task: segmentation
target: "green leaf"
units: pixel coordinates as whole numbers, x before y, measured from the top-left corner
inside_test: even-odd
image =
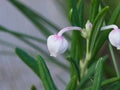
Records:
[[[119,81],[120,81],[120,77],[113,77],[115,78],[111,78],[102,82],[102,87],[116,82]]]
[[[97,63],[96,66],[96,68],[94,78],[92,89],[93,90],[100,90],[102,82],[102,74],[104,61],[106,60],[106,57],[102,57],[104,58],[100,58]]]
[[[32,39],[33,40],[41,43],[45,43],[45,40],[43,40],[39,38],[29,35],[18,32],[16,32],[12,30],[10,30],[0,25],[0,31],[2,31],[10,34],[18,37],[21,38],[21,37],[24,38]]]
[[[105,40],[106,40],[108,39],[104,37],[108,37],[108,34],[107,34],[103,32],[99,32],[101,33],[97,39],[97,40],[94,47],[94,51],[92,52],[94,56],[93,57],[97,55],[99,50],[104,46]]]
[[[79,63],[79,60],[83,58],[83,54],[85,50],[84,47],[84,41],[83,37],[82,37],[80,32],[78,31],[73,31],[72,33],[72,37],[71,50],[70,48],[71,57],[76,61],[74,62]],[[84,5],[83,0],[79,0],[78,2],[78,0],[74,0],[73,2],[73,0],[69,0],[70,4],[71,4],[70,17],[71,24],[74,26],[80,26],[82,29],[84,21],[83,20],[84,12],[83,14],[84,8],[83,10]],[[75,70],[74,71],[74,66],[71,65],[71,69],[73,69],[71,75],[72,76],[73,74],[73,77],[76,72],[74,72]]]
[[[77,86],[77,76],[73,76],[66,88],[66,90],[76,90]]]
[[[115,9],[116,10],[112,11],[112,14],[110,19],[109,20],[109,24],[115,23],[117,21],[118,17],[120,14],[120,1],[119,3]]]
[[[106,7],[102,9],[98,15],[96,17],[93,23],[93,25],[92,32],[91,32],[89,45],[90,47],[89,48],[91,52],[94,50],[95,44],[100,33],[101,27],[103,23],[107,10],[108,12],[109,7],[107,5]]]
[[[18,54],[19,58],[21,58],[22,61],[29,67],[33,70],[33,73],[34,71],[36,75],[40,78],[41,77],[38,71],[39,71],[37,61],[29,55],[24,51],[22,49],[18,48],[15,49],[17,56]]]
[[[83,42],[84,44],[84,40],[81,35],[79,31],[74,31],[72,32],[72,36],[71,51],[71,57],[75,59],[76,60],[82,59],[83,58],[83,54],[85,49],[83,49],[84,45]],[[76,2],[72,0],[71,1],[72,7],[71,22],[72,25],[81,26],[79,27],[83,28],[84,19],[83,21],[84,13],[84,7],[83,9],[84,5],[83,0],[79,0],[79,2],[76,0]]]
[[[82,78],[79,84],[78,89],[79,90],[88,82],[86,81],[89,81],[91,76],[94,74],[96,63],[93,63],[89,68],[87,74],[83,77],[85,78]]]
[[[105,86],[109,86],[107,87],[112,86],[109,84],[114,84],[119,81],[120,81],[120,78],[116,77],[112,78],[111,78],[107,80],[103,81],[101,87],[104,88]],[[89,87],[85,88],[83,89],[85,90],[92,90],[92,86]],[[113,90],[115,89],[110,89]],[[108,88],[107,90],[109,90]],[[105,88],[105,90],[106,90],[106,89]]]
[[[18,38],[21,40],[36,50],[40,52],[40,53],[45,55],[47,59],[48,60],[53,63],[59,66],[65,70],[68,71],[69,69],[69,67],[65,64],[57,60],[55,60],[57,59],[49,56],[51,55],[47,54],[47,52],[35,44],[25,39],[21,38]]]
[[[120,81],[118,81],[110,85],[108,85],[108,87],[105,88],[106,90],[120,90]],[[103,89],[104,89],[104,88]]]
[[[71,73],[73,69],[74,70],[73,73],[74,71],[73,77],[75,73],[76,76],[77,74],[79,81],[80,79],[80,71],[79,64],[71,57],[67,57],[67,60],[70,62],[71,66]]]
[[[49,71],[43,59],[39,54],[37,57],[38,67],[39,65],[39,71],[43,85],[44,85],[45,90],[57,90],[57,89],[53,81]]]
[[[90,9],[90,21],[93,22],[94,22],[94,20],[98,14],[99,10],[99,5],[100,7],[99,3],[100,5],[101,0],[91,0]]]
[[[119,69],[118,68],[117,61],[115,57],[115,53],[114,52],[111,44],[109,42],[109,48],[111,56],[113,63],[116,73],[117,77],[120,77]]]

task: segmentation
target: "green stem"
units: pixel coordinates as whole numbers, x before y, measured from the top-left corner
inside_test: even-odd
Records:
[[[115,57],[113,50],[113,49],[110,43],[109,44],[109,48],[113,62],[113,63],[117,76],[120,77],[119,71]]]
[[[86,51],[86,58],[89,53],[89,39],[87,39]]]
[[[81,78],[84,76],[87,70],[88,63],[90,59],[89,46],[89,39],[86,39],[86,43],[87,41],[86,46],[86,57],[84,62],[80,62],[81,66]]]

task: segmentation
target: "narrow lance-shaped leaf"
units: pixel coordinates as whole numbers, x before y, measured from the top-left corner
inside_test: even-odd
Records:
[[[106,57],[102,57],[104,58],[100,58],[97,63],[96,66],[96,68],[94,78],[92,89],[93,90],[100,90],[102,82],[102,78],[103,64],[105,63]]]
[[[94,64],[90,66],[87,73],[84,77],[85,78],[82,78],[79,84],[78,89],[79,90],[84,86],[86,82],[90,80],[90,78],[93,74],[95,70],[96,63],[97,62],[93,63]]]
[[[38,77],[40,77],[40,75],[38,71],[39,71],[37,61],[29,55],[24,51],[22,49],[18,48],[15,49],[17,55],[18,55],[25,64],[33,70]]]
[[[120,81],[120,77],[113,77],[115,78],[111,78],[102,82],[102,87],[107,85],[112,84],[118,81]]]
[[[39,38],[29,35],[23,33],[12,31],[14,30],[10,30],[0,25],[0,31],[2,31],[13,35],[19,37],[26,38],[34,40],[38,42],[45,43],[45,41]]]
[[[95,42],[96,42],[98,37],[100,33],[99,33],[101,29],[101,27],[103,23],[107,10],[108,12],[109,7],[107,5],[106,7],[102,9],[98,15],[96,17],[94,21],[92,31],[90,37],[89,45],[90,47],[89,48],[91,52],[94,48],[93,47],[95,46]]]
[[[118,82],[119,80],[120,82],[120,78],[116,77],[112,78],[111,78],[102,82],[101,87],[103,88],[108,85],[110,86],[114,84]],[[85,88],[83,89],[85,90],[92,90],[92,86],[89,87]],[[107,90],[109,90],[108,88]],[[110,84],[111,84],[111,85],[110,85]]]
[[[77,76],[79,81],[80,81],[80,71],[79,64],[71,57],[67,57],[67,60],[70,62],[71,66],[71,72],[73,69],[73,71],[75,75],[73,76]]]
[[[39,65],[39,71],[38,71],[40,74],[42,82],[44,86],[45,90],[57,90],[57,89],[53,81],[49,71],[43,59],[39,54],[37,57],[38,67]]]
[[[76,90],[77,86],[77,76],[73,76],[69,83],[68,84],[66,88],[66,90]]]
[[[111,18],[109,20],[108,24],[111,24],[116,22],[118,17],[120,14],[120,1],[119,3],[115,9],[112,13]]]
[[[83,42],[84,44],[84,40],[81,35],[79,31],[73,31],[72,33],[72,37],[71,50],[71,54],[72,58],[74,58],[78,63],[79,59],[82,59],[83,55],[85,49],[83,49],[84,45]],[[84,14],[84,7],[83,9],[84,5],[83,0],[78,1],[80,2],[76,1],[77,3],[72,4],[72,7],[73,11],[71,15],[71,24],[74,25],[81,26],[79,27],[83,28],[83,24],[84,22],[83,18]]]
[[[36,50],[40,52],[45,55],[46,55],[46,56],[49,60],[50,61],[55,64],[59,66],[65,70],[68,71],[69,67],[68,69],[68,66],[65,66],[67,65],[59,61],[54,58],[50,57],[49,54],[46,54],[48,53],[37,45],[23,38],[18,38],[21,40]]]
[[[93,22],[99,11],[99,6],[101,5],[99,5],[101,1],[102,0],[91,0],[91,3],[90,6],[91,4],[90,9],[90,21]]]
[[[83,37],[80,35],[82,34],[78,35],[78,37],[76,37],[76,39],[79,38],[79,41],[75,44],[78,44],[78,48],[76,48],[76,56],[77,54],[76,58],[78,59],[82,59],[85,51],[84,47],[85,49],[84,41]],[[78,11],[79,21],[79,25],[82,29],[84,26],[84,0],[79,0],[78,5],[77,4],[78,7]]]

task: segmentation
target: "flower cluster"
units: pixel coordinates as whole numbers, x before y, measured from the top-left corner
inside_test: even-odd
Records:
[[[89,31],[92,27],[92,24],[88,21],[86,24],[86,32],[83,32],[82,28],[81,30],[81,27],[72,26],[61,29],[58,33],[54,35],[50,35],[47,40],[47,46],[50,53],[50,56],[54,56],[55,57],[60,54],[64,53],[67,49],[68,47],[68,43],[66,39],[62,36],[64,32],[73,30],[77,30],[82,32],[84,37],[85,36],[88,34],[86,34],[88,29]]]
[[[60,54],[64,53],[67,49],[68,47],[68,43],[66,39],[62,36],[64,32],[72,30],[76,30],[80,31],[83,37],[87,39],[88,38],[89,38],[92,27],[92,23],[88,20],[85,26],[85,29],[82,30],[81,27],[72,26],[61,29],[58,33],[54,35],[50,35],[47,40],[47,46],[50,53],[50,56],[54,56],[55,57]],[[108,35],[110,43],[118,49],[120,49],[120,29],[115,25],[107,25],[109,26],[105,26],[101,28],[101,31],[110,29],[114,29],[109,33],[109,37]]]

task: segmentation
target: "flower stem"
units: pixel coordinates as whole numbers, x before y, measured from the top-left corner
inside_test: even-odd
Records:
[[[109,44],[109,48],[113,62],[116,73],[119,78],[120,76],[118,67],[115,57],[113,50],[113,49],[110,43]]]
[[[74,30],[82,31],[80,30],[82,30],[81,27],[73,26],[68,26],[70,27],[66,27],[60,30],[57,35],[60,36],[62,36],[63,33],[67,31]]]
[[[104,26],[100,29],[103,31],[103,30],[112,29],[113,27],[114,30],[119,28],[115,25],[107,25],[109,26]]]
[[[84,62],[80,62],[81,66],[81,78],[84,76],[87,71],[87,67],[90,59],[89,46],[89,39],[86,39],[86,43],[87,41],[86,46],[86,57]]]

